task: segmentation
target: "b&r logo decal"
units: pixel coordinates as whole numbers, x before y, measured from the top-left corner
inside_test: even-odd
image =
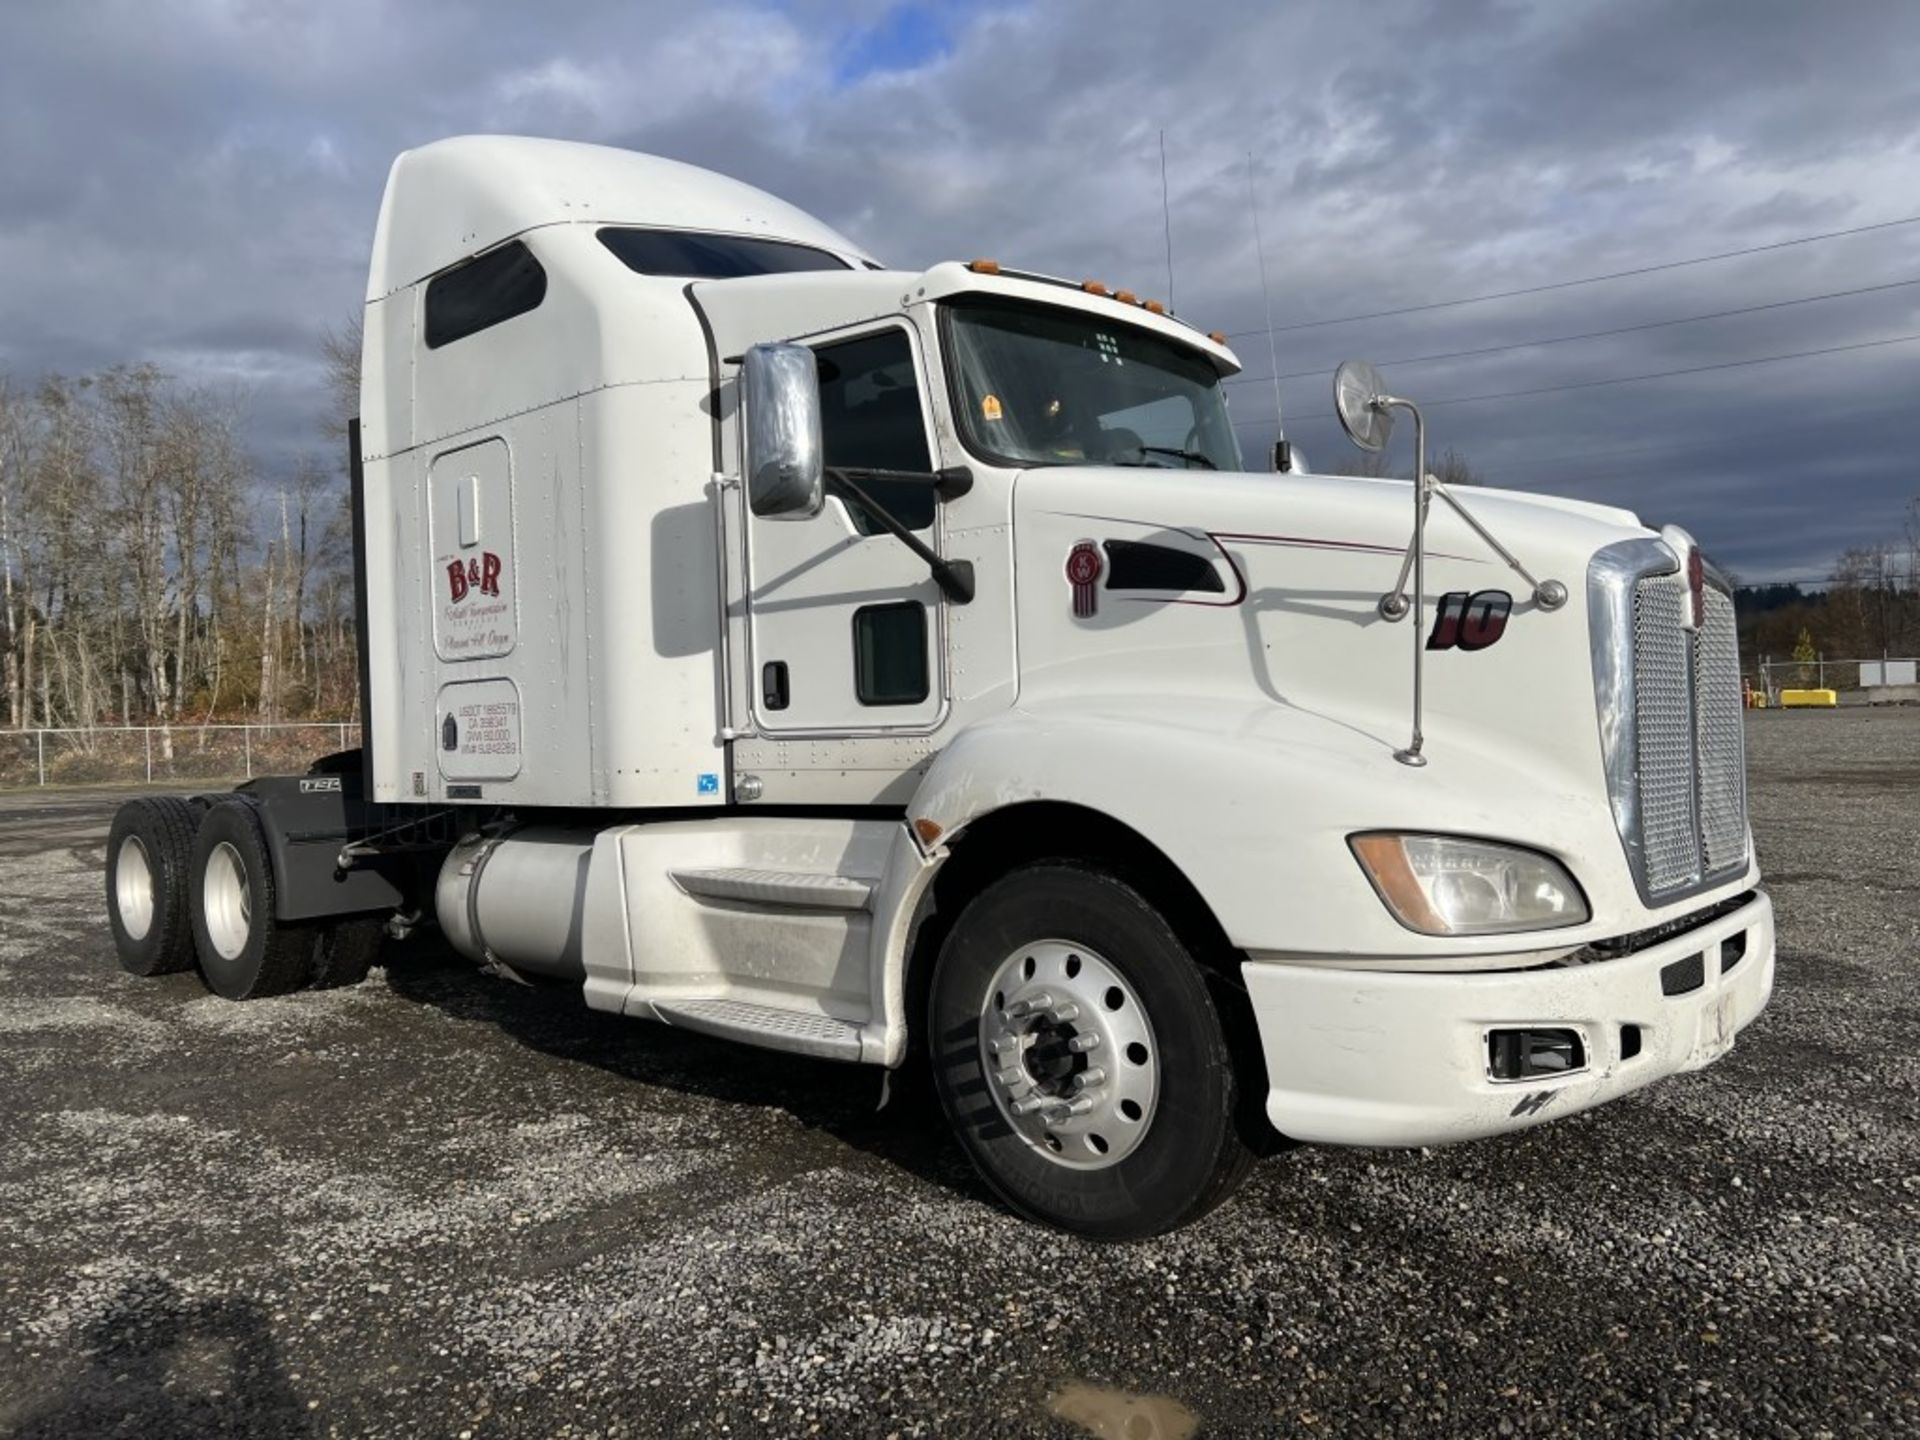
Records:
[[[470,590],[476,590],[482,595],[498,597],[500,593],[499,586],[502,564],[500,556],[488,550],[481,557],[464,561],[457,559],[449,562],[447,569],[451,601],[457,603],[466,597]]]
[[[1092,540],[1083,540],[1073,545],[1066,562],[1066,576],[1071,586],[1073,613],[1077,618],[1089,618],[1095,614],[1097,606],[1097,583],[1103,571],[1103,561],[1098,548]]]
[[[1426,643],[1427,650],[1459,649],[1463,651],[1475,651],[1491,647],[1503,636],[1512,607],[1511,595],[1504,591],[1487,590],[1478,592],[1450,592],[1440,597],[1433,627]]]

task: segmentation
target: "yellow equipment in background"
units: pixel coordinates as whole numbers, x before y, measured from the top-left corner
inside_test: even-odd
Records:
[[[1833,708],[1838,706],[1837,692],[1829,688],[1817,689],[1784,689],[1779,692],[1779,703],[1782,708]]]

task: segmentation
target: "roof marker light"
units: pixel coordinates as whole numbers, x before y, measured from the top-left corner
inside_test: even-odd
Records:
[[[1163,303],[1156,300],[1149,300],[1141,303],[1148,312],[1157,315],[1163,315],[1167,313],[1166,307]]]
[[[1217,344],[1224,346],[1227,341],[1227,337],[1224,332],[1213,331],[1208,333],[1207,338]]]
[[[1108,287],[1102,282],[1095,280],[1086,280],[1081,283],[1080,288],[1087,293],[1098,296],[1106,296],[1109,292]]]
[[[991,275],[996,275],[1000,273],[1001,267],[998,261],[990,259],[976,259],[968,263],[967,267],[972,273]]]
[[[1126,290],[1119,290],[1114,293],[1113,298],[1122,303],[1129,304],[1137,304],[1137,298],[1133,292]]]

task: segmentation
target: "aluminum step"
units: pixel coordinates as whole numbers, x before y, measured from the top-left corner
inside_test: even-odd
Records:
[[[655,1014],[668,1024],[724,1038],[739,1040],[768,1048],[837,1060],[858,1061],[862,1058],[861,1025],[813,1012],[792,1011],[728,998],[691,998],[651,1001]]]
[[[834,873],[790,871],[750,868],[673,869],[670,876],[683,891],[696,898],[805,909],[861,912],[869,908],[874,882]]]

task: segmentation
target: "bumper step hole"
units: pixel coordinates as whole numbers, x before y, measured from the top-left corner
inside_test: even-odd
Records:
[[[1729,972],[1744,958],[1747,948],[1748,932],[1743,930],[1726,938],[1722,943],[1720,949],[1720,969],[1722,974]]]
[[[1557,1076],[1584,1069],[1587,1063],[1583,1044],[1577,1032],[1565,1029],[1493,1030],[1488,1035],[1490,1077],[1498,1082]]]
[[[1698,952],[1666,965],[1661,971],[1661,988],[1664,996],[1673,997],[1690,993],[1701,988],[1705,982],[1705,965],[1704,954]]]
[[[1641,1026],[1636,1025],[1622,1025],[1620,1035],[1620,1056],[1622,1060],[1632,1059],[1640,1053],[1642,1046]]]

